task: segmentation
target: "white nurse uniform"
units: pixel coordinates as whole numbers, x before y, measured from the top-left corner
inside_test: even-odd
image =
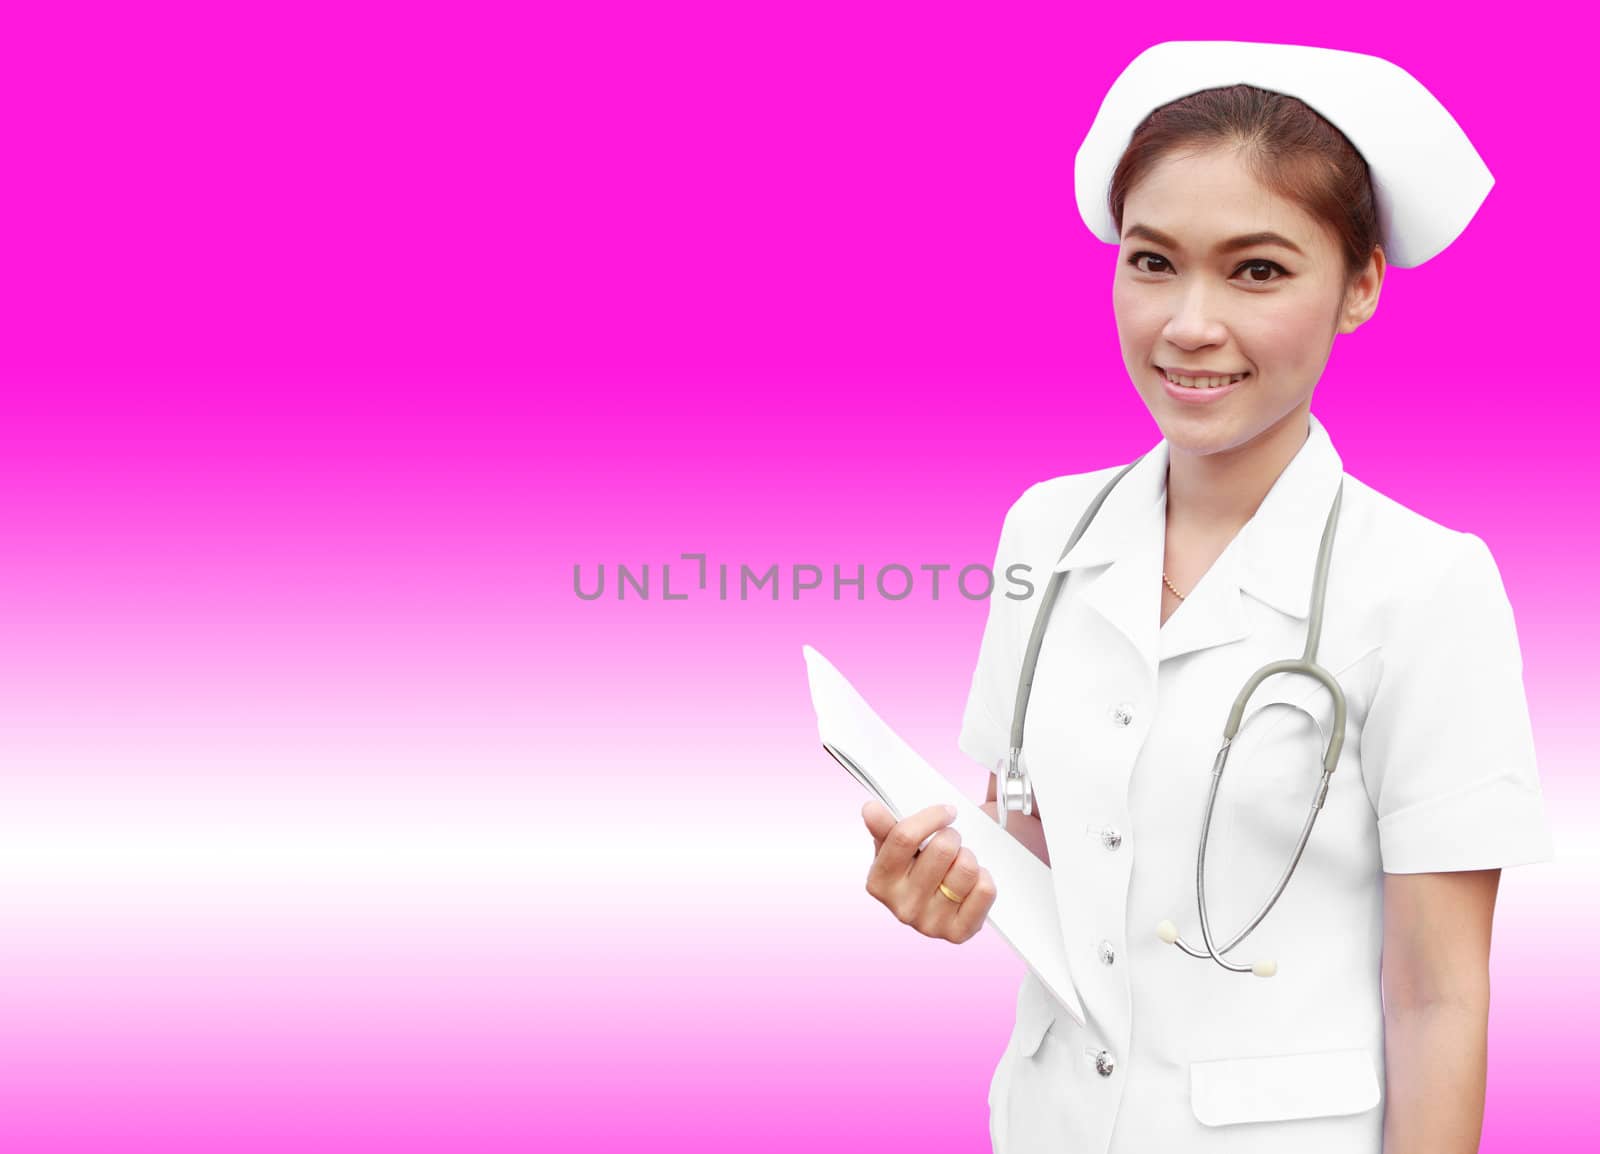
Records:
[[[1308,438],[1247,523],[1164,625],[1160,621],[1168,449],[1164,440],[1115,487],[1080,541],[1064,559],[1059,554],[1085,506],[1120,466],[1038,482],[1006,514],[995,566],[996,582],[958,744],[988,769],[1005,753],[1021,660],[1041,592],[1054,568],[1068,571],[1042,643],[1026,726],[1026,757],[1049,847],[1060,921],[1088,1023],[1080,1027],[1029,974],[1018,991],[1016,1025],[990,1085],[991,1134],[999,1154],[1147,1154],[1155,1150],[1380,1154],[1383,1116],[1382,874],[1499,868],[1553,857],[1537,772],[1515,622],[1494,558],[1480,537],[1440,526],[1347,476],[1329,576],[1319,662],[1339,679],[1347,700],[1346,741],[1324,807],[1288,889],[1232,960],[1276,959],[1276,977],[1233,974],[1158,939],[1154,927],[1167,918],[1196,943],[1195,862],[1206,791],[1226,716],[1243,681],[1268,661],[1302,655],[1318,544],[1343,466],[1323,424],[1312,415]],[[1278,674],[1261,684],[1230,755],[1208,844],[1207,893],[1214,933],[1225,942],[1256,912],[1287,864],[1316,785],[1332,708],[1328,691],[1310,678]],[[1006,572],[1033,585],[1028,598]]]

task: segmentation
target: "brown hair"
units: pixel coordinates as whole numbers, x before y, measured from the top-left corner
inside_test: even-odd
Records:
[[[1331,229],[1344,255],[1347,287],[1364,269],[1375,247],[1381,244],[1375,201],[1366,161],[1338,129],[1298,98],[1244,84],[1195,92],[1154,109],[1137,127],[1113,174],[1107,202],[1119,235],[1125,199],[1138,180],[1171,153],[1200,151],[1215,146],[1235,145],[1250,175],[1275,194],[1296,203]]]

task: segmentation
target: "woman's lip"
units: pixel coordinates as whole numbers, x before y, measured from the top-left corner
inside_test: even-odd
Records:
[[[1216,387],[1204,388],[1181,385],[1174,382],[1166,376],[1163,370],[1157,373],[1162,378],[1165,394],[1176,403],[1183,406],[1202,406],[1216,403],[1239,387],[1243,382],[1243,378]]]
[[[1196,373],[1178,369],[1169,368],[1165,366],[1157,365],[1158,370],[1165,375],[1169,376],[1174,373],[1188,377],[1223,377],[1244,376],[1248,375],[1248,370],[1240,373]]]

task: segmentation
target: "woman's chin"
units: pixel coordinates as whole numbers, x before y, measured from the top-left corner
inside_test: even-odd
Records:
[[[1158,424],[1170,450],[1190,455],[1206,455],[1236,448],[1240,442],[1240,434],[1235,422],[1208,414],[1200,417],[1180,413],[1174,416],[1165,415],[1158,419]]]

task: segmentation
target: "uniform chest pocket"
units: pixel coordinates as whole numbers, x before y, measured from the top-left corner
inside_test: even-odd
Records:
[[[1230,746],[1222,792],[1234,796],[1280,798],[1301,807],[1310,803],[1322,772],[1322,763],[1334,730],[1335,712],[1333,698],[1327,687],[1302,677],[1277,679],[1283,684],[1262,686],[1248,704],[1241,727]]]
[[[1326,746],[1326,741],[1332,732],[1335,712],[1333,698],[1328,688],[1320,682],[1303,675],[1280,675],[1261,685],[1247,704],[1239,733],[1235,737],[1235,747],[1254,742],[1266,743],[1286,736],[1281,731],[1288,727],[1294,732],[1315,737],[1318,741],[1316,752],[1319,762]]]
[[[1191,1062],[1190,1067],[1191,1107],[1197,1120],[1208,1127],[1255,1122],[1278,1121],[1362,1113],[1377,1106],[1383,1095],[1370,1054],[1363,1048]]]

